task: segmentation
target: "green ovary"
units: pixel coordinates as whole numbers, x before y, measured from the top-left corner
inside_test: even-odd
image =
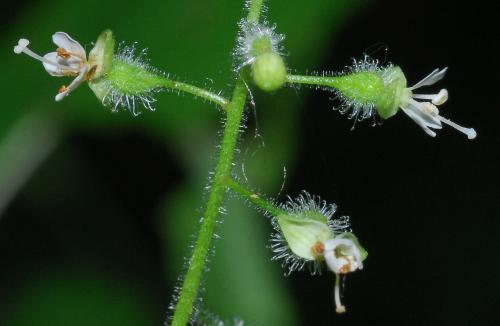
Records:
[[[89,82],[89,86],[101,102],[103,102],[110,91],[112,89],[121,93],[124,95],[132,96],[146,94],[150,91],[162,87],[166,87],[168,80],[161,76],[151,72],[145,68],[138,65],[127,63],[120,60],[114,60],[111,68],[108,73],[97,79],[92,80]]]
[[[341,92],[345,97],[361,104],[367,104],[376,103],[380,96],[384,91],[384,81],[377,73],[369,72],[358,72],[352,74],[340,77],[331,77],[326,85],[334,88]]]
[[[349,100],[362,105],[374,105],[379,115],[384,119],[388,119],[397,113],[404,97],[406,85],[406,80],[404,75],[400,68],[396,66],[387,68],[385,70],[373,72],[357,72],[345,76],[328,78],[320,84],[337,89]]]
[[[125,94],[136,95],[150,91],[150,90],[164,86],[165,81],[163,77],[153,73],[143,67],[121,61],[115,60],[112,68],[106,76],[106,80],[110,83],[113,88]]]

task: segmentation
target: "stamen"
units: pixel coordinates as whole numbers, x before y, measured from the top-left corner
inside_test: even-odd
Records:
[[[434,105],[440,105],[444,103],[448,100],[448,93],[446,89],[441,89],[439,93],[435,94],[412,94],[412,98],[418,99],[431,100]]]
[[[421,106],[423,112],[430,115],[437,116],[439,113],[439,111],[436,106],[429,102],[421,102],[420,104],[420,108]]]
[[[335,303],[336,305],[336,312],[340,314],[347,312],[345,306],[341,304],[340,293],[340,275],[336,273],[335,275],[336,277],[334,292]]]
[[[476,131],[472,128],[466,128],[459,125],[453,122],[452,121],[441,116],[438,116],[439,120],[443,121],[442,122],[447,124],[459,131],[467,135],[468,139],[474,139],[477,135]]]
[[[320,240],[313,245],[312,250],[313,254],[316,256],[323,254],[325,250],[325,245]]]
[[[71,53],[66,50],[67,49],[61,48],[57,48],[56,53],[57,51],[58,56],[60,56],[62,58],[67,60],[68,59],[71,57]]]
[[[60,101],[66,97],[71,92],[78,87],[81,83],[85,81],[85,77],[88,70],[88,66],[84,66],[80,71],[78,75],[71,83],[68,87],[63,86],[60,90],[61,92],[58,93],[55,98],[56,101]]]
[[[60,89],[59,88],[58,93],[63,93],[68,91],[68,87],[64,85],[62,85]]]
[[[432,103],[436,105],[440,105],[444,103],[448,100],[448,93],[446,89],[441,89],[440,91],[432,101]]]

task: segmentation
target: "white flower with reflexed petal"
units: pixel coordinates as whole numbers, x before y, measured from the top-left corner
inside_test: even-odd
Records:
[[[444,123],[467,135],[468,139],[474,139],[477,135],[476,131],[472,128],[465,128],[439,115],[438,106],[446,102],[448,98],[448,93],[446,89],[443,89],[436,94],[414,94],[413,90],[426,86],[432,85],[443,78],[447,70],[447,67],[442,70],[436,69],[418,83],[411,87],[404,89],[401,95],[400,101],[400,108],[424,130],[430,136],[435,137],[436,133],[433,129],[442,129],[442,123]],[[418,100],[425,100],[423,101],[416,101]]]
[[[83,82],[91,78],[96,68],[90,66],[87,60],[86,52],[83,47],[66,33],[62,32],[56,32],[52,37],[53,42],[58,46],[57,50],[46,54],[43,57],[35,53],[28,48],[29,42],[27,39],[20,39],[14,49],[15,54],[24,53],[33,58],[42,62],[45,69],[51,76],[63,77],[64,76],[77,76],[68,86],[62,86],[55,98],[56,101],[60,101],[75,89]]]
[[[367,253],[361,248],[357,239],[352,233],[342,233],[334,238],[323,242],[318,245],[328,267],[336,275],[336,279],[334,291],[334,295],[337,313],[344,313],[346,310],[345,306],[341,304],[340,293],[340,278],[341,274],[345,274],[363,269],[363,260],[366,259]]]

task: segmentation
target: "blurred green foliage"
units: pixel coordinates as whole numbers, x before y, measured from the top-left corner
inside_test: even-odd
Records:
[[[189,97],[165,93],[158,95],[157,112],[145,112],[136,119],[126,112],[113,114],[101,106],[91,91],[84,85],[59,104],[53,100],[59,86],[68,81],[48,76],[40,63],[23,56],[15,56],[11,49],[20,37],[28,38],[34,51],[42,54],[55,50],[50,37],[56,31],[66,31],[89,50],[101,31],[111,28],[118,40],[130,44],[137,41],[139,50],[147,47],[152,65],[183,81],[229,94],[233,80],[231,54],[237,31],[237,22],[243,14],[243,2],[231,0],[144,1],[134,2],[89,0],[84,3],[46,0],[25,3],[1,35],[2,54],[0,83],[4,101],[0,116],[0,151],[6,141],[14,141],[14,151],[0,153],[0,196],[43,196],[52,184],[58,184],[69,192],[79,193],[87,177],[85,168],[79,169],[83,159],[67,148],[50,159],[51,168],[30,167],[36,172],[28,186],[20,178],[17,186],[8,178],[15,173],[29,177],[31,170],[23,172],[23,165],[16,164],[16,156],[29,160],[36,160],[37,151],[26,151],[25,143],[16,144],[11,135],[16,125],[30,112],[37,112],[45,117],[36,128],[23,129],[31,136],[22,140],[38,139],[36,146],[46,146],[37,133],[55,132],[61,144],[69,135],[86,134],[105,140],[132,133],[138,133],[170,152],[184,173],[181,184],[164,195],[164,199],[151,208],[157,225],[155,232],[164,249],[163,275],[171,290],[183,268],[183,260],[199,224],[208,173],[213,166],[222,114],[212,105]],[[154,325],[166,315],[156,316],[159,307],[151,308],[153,298],[133,289],[133,281],[110,274],[97,262],[92,270],[84,268],[77,273],[67,266],[52,266],[52,261],[35,261],[29,276],[19,268],[29,268],[24,264],[2,267],[0,284],[14,282],[19,285],[0,292],[0,325]],[[228,213],[218,231],[220,235],[205,283],[204,306],[225,319],[235,315],[267,325],[295,325],[299,320],[300,313],[287,289],[279,264],[270,262],[271,252],[266,248],[270,223],[232,197],[227,204]],[[253,127],[249,128],[241,143],[242,151],[234,168],[239,172],[244,161],[249,182],[269,194],[276,194],[280,189],[283,165],[293,171],[293,161],[298,113],[302,100],[291,90],[283,90],[271,95],[255,92],[259,124],[266,146],[261,148],[259,140],[253,138]],[[338,0],[286,1],[269,1],[268,20],[278,25],[278,32],[286,34],[285,46],[290,55],[287,59],[288,66],[300,70],[319,68],[319,63],[329,49],[327,45],[346,18],[361,5],[361,1]],[[0,231],[0,253],[11,250],[15,256],[25,248],[8,245],[10,238]],[[102,209],[100,217],[94,217],[91,221],[106,220],[115,211]],[[0,217],[0,229],[11,223],[3,219],[23,219],[22,215]],[[134,152],[128,152],[111,164],[127,164],[127,156],[133,156]],[[254,126],[253,114],[249,111],[249,125]],[[43,199],[33,199],[34,205],[43,205]],[[67,177],[82,174],[70,183]],[[172,292],[163,294],[168,302]],[[107,235],[112,240],[116,235],[111,231]],[[50,217],[44,223],[54,223]]]

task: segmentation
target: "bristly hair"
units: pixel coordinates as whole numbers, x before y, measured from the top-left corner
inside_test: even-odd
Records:
[[[314,212],[322,215],[326,218],[328,227],[333,231],[334,235],[344,232],[351,232],[349,216],[344,216],[334,219],[333,216],[337,208],[336,204],[329,204],[318,196],[312,195],[303,189],[301,194],[294,199],[288,196],[288,200],[285,204],[280,204],[280,208],[290,214],[297,215],[306,212]],[[277,218],[273,217],[271,221],[273,228],[276,232],[271,235],[270,243],[270,247],[274,253],[272,260],[281,260],[283,268],[287,269],[286,276],[295,271],[303,270],[306,266],[312,275],[321,274],[321,261],[317,260],[307,260],[294,254],[288,245],[286,240],[282,234]]]
[[[119,108],[123,108],[129,110],[135,117],[141,113],[136,109],[140,105],[151,111],[155,111],[154,102],[156,103],[155,94],[162,90],[159,88],[154,88],[138,93],[127,93],[113,86],[111,82],[105,80],[105,86],[107,89],[106,95],[103,100],[103,105],[110,107],[112,111],[118,111]],[[115,61],[120,61],[132,65],[134,65],[146,71],[159,75],[164,75],[164,73],[151,66],[147,58],[147,48],[137,52],[136,43],[129,45],[125,45],[121,43],[118,48],[118,50],[113,59]]]
[[[373,126],[378,125],[377,112],[375,107],[375,103],[369,102],[361,102],[355,99],[346,97],[341,91],[334,90],[337,99],[341,102],[340,106],[334,108],[334,110],[338,110],[341,114],[345,114],[349,112],[348,119],[354,119],[353,129],[354,129],[356,122],[371,118],[373,119]],[[360,60],[352,59],[352,65],[346,67],[343,72],[338,75],[342,76],[362,72],[371,72],[380,75],[384,80],[384,75],[388,69],[394,66],[390,63],[382,67],[379,64],[379,60],[373,59],[366,54]]]
[[[283,56],[284,49],[281,43],[286,37],[282,34],[276,33],[276,25],[270,25],[265,21],[261,23],[251,22],[243,18],[238,24],[239,30],[236,43],[236,47],[233,52],[235,65],[233,68],[236,74],[243,67],[252,64],[256,58],[252,53],[252,47],[255,40],[264,37],[268,37],[270,41],[271,51]]]

